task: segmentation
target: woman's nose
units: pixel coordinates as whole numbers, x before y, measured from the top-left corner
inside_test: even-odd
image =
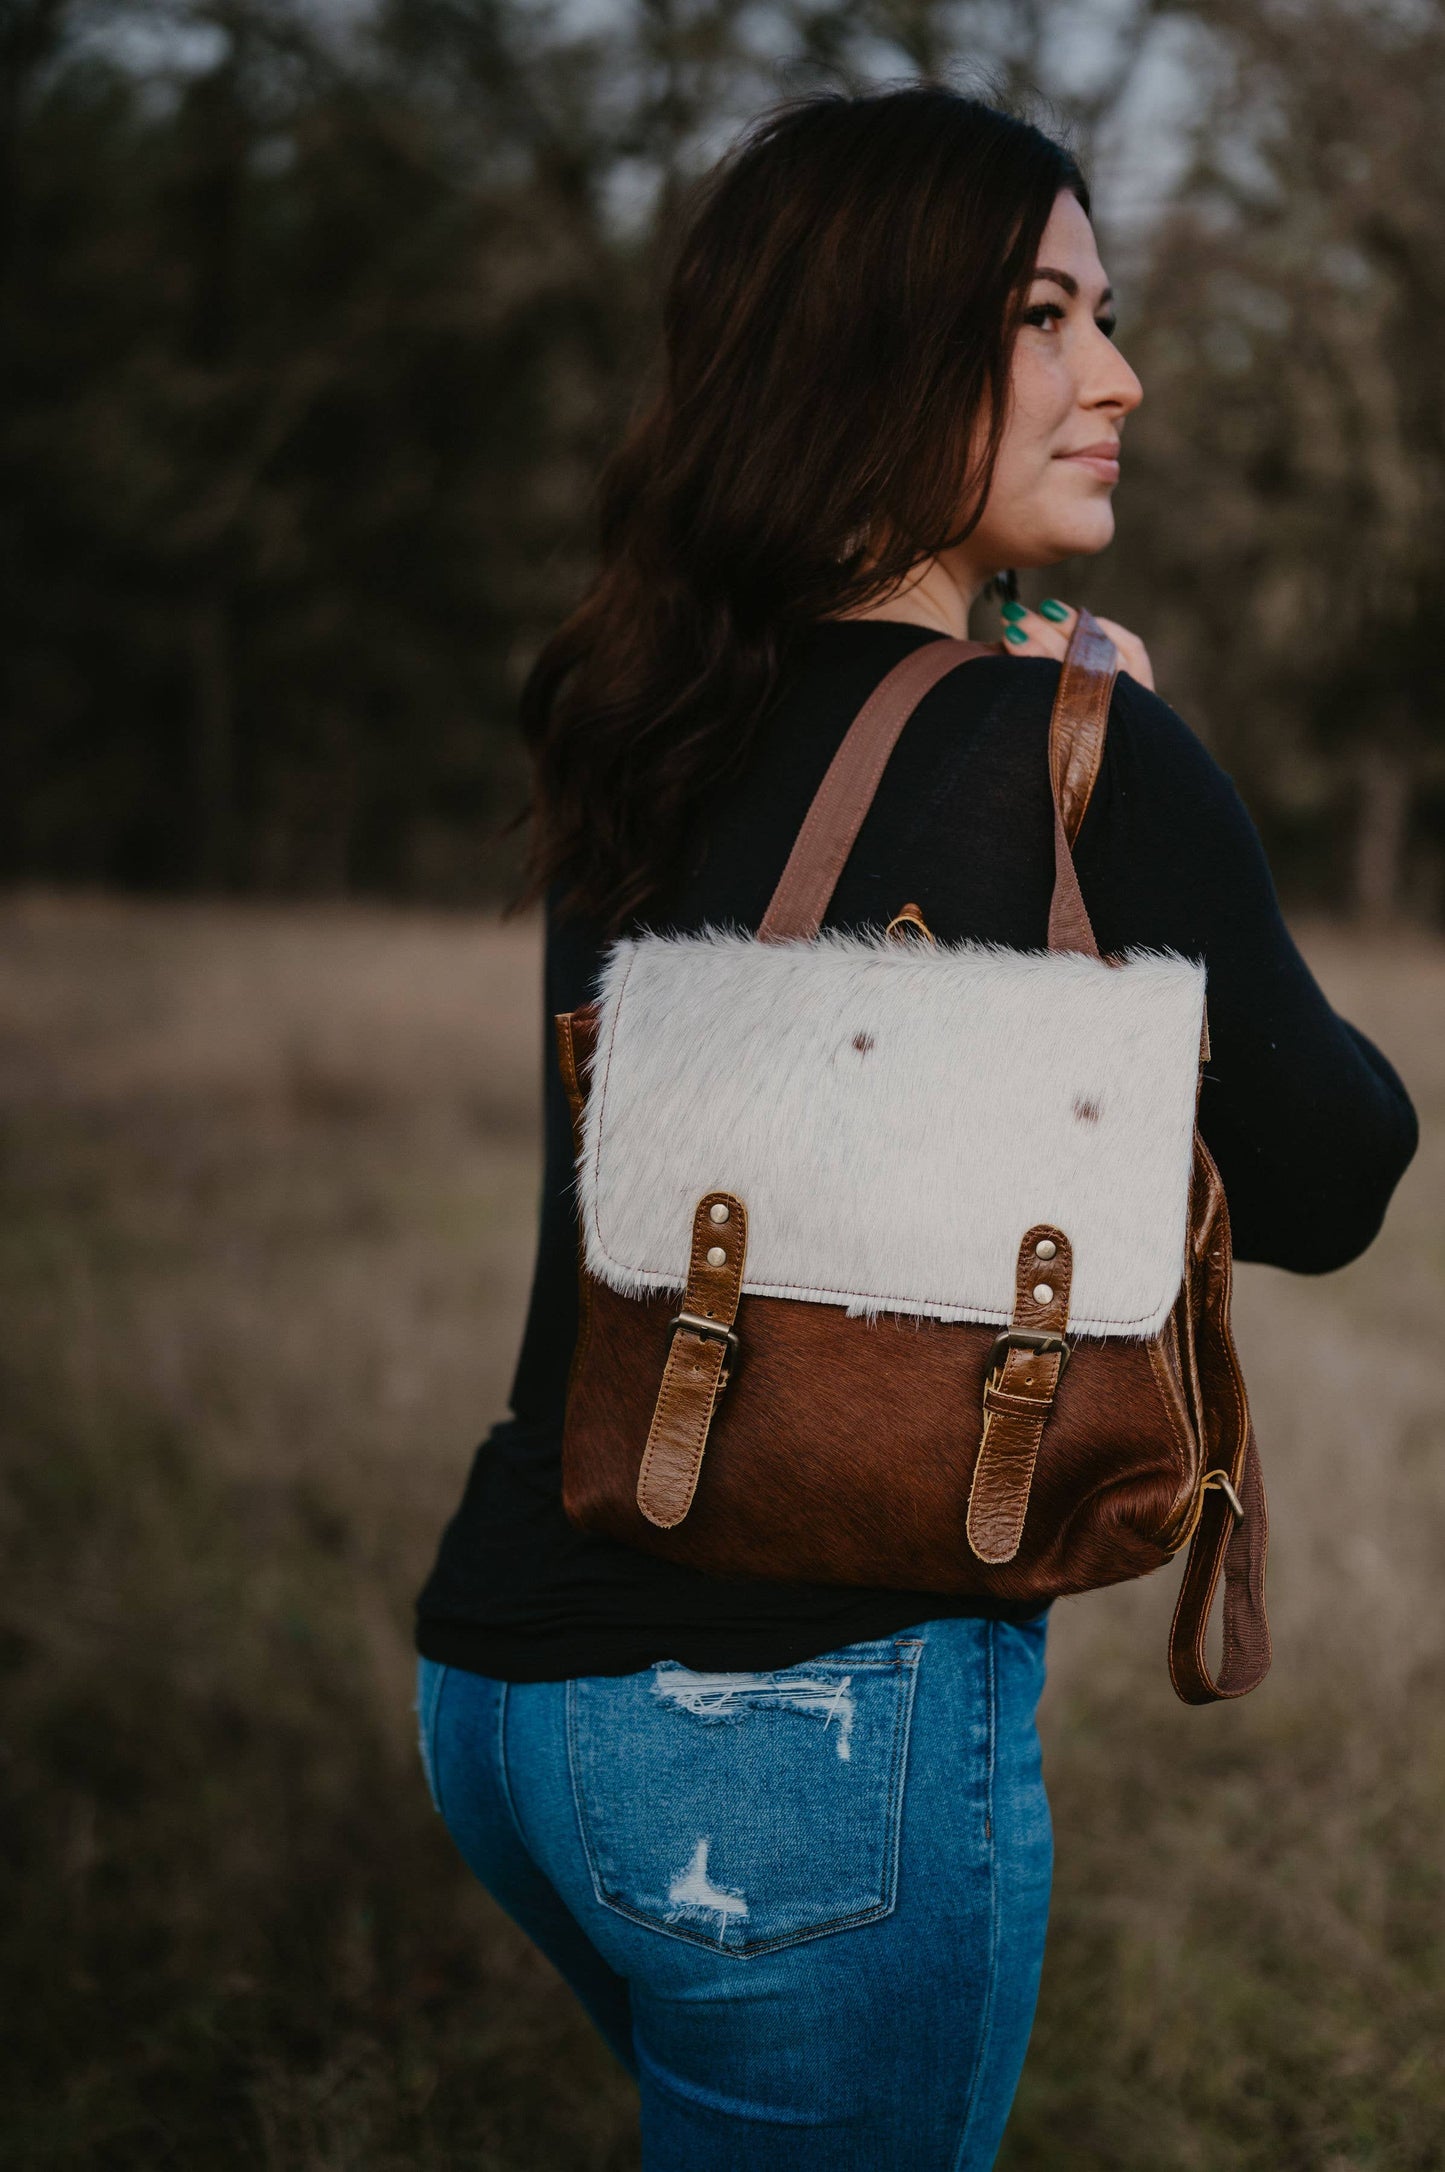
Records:
[[[1104,332],[1096,332],[1091,359],[1093,365],[1081,390],[1083,404],[1092,408],[1100,408],[1122,416],[1138,407],[1143,397],[1142,383],[1124,356]]]

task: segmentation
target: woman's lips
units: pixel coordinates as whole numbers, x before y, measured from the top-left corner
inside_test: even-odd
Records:
[[[1120,469],[1120,449],[1116,441],[1104,441],[1073,452],[1060,454],[1055,457],[1089,470],[1104,480],[1114,482],[1118,480]]]

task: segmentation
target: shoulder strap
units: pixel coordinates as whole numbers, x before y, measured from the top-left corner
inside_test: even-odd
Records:
[[[1049,748],[1051,786],[1054,806],[1055,879],[1049,917],[1048,948],[1100,955],[1077,878],[1071,848],[1077,838],[1101,767],[1118,655],[1113,643],[1087,610],[1080,610],[1069,642],[1052,713]]]
[[[915,649],[885,676],[856,716],[819,785],[757,934],[764,941],[806,940],[816,935],[891,754],[910,716],[931,688],[961,663],[1000,652],[987,644],[944,638]],[[1117,656],[1112,644],[1088,613],[1080,611],[1055,697],[1050,734],[1050,771],[1055,810],[1055,887],[1050,916],[1049,946],[1097,952],[1068,848],[1083,818],[1100,767]]]
[[[914,709],[938,681],[963,662],[994,653],[987,645],[945,637],[919,646],[884,676],[850,725],[817,790],[758,931],[759,940],[774,942],[815,937],[892,751]]]

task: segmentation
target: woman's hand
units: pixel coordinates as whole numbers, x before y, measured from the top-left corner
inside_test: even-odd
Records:
[[[1017,656],[1039,656],[1063,660],[1078,612],[1054,599],[1046,599],[1036,612],[1020,603],[1007,603],[1002,607],[1005,623],[1004,652]],[[1141,640],[1116,622],[1100,616],[1096,621],[1118,648],[1121,669],[1151,691],[1155,685],[1151,660]]]

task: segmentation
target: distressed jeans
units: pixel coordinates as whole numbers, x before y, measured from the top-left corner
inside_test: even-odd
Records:
[[[423,1659],[418,1704],[423,1759],[433,1799],[472,1872],[558,1968],[639,2086],[646,2172],[980,2172],[993,2164],[1026,2050],[1042,1960],[1053,1857],[1034,1711],[1042,1684],[1046,1623],[943,1620],[770,1673],[703,1673],[667,1661],[632,1675],[513,1686]]]

